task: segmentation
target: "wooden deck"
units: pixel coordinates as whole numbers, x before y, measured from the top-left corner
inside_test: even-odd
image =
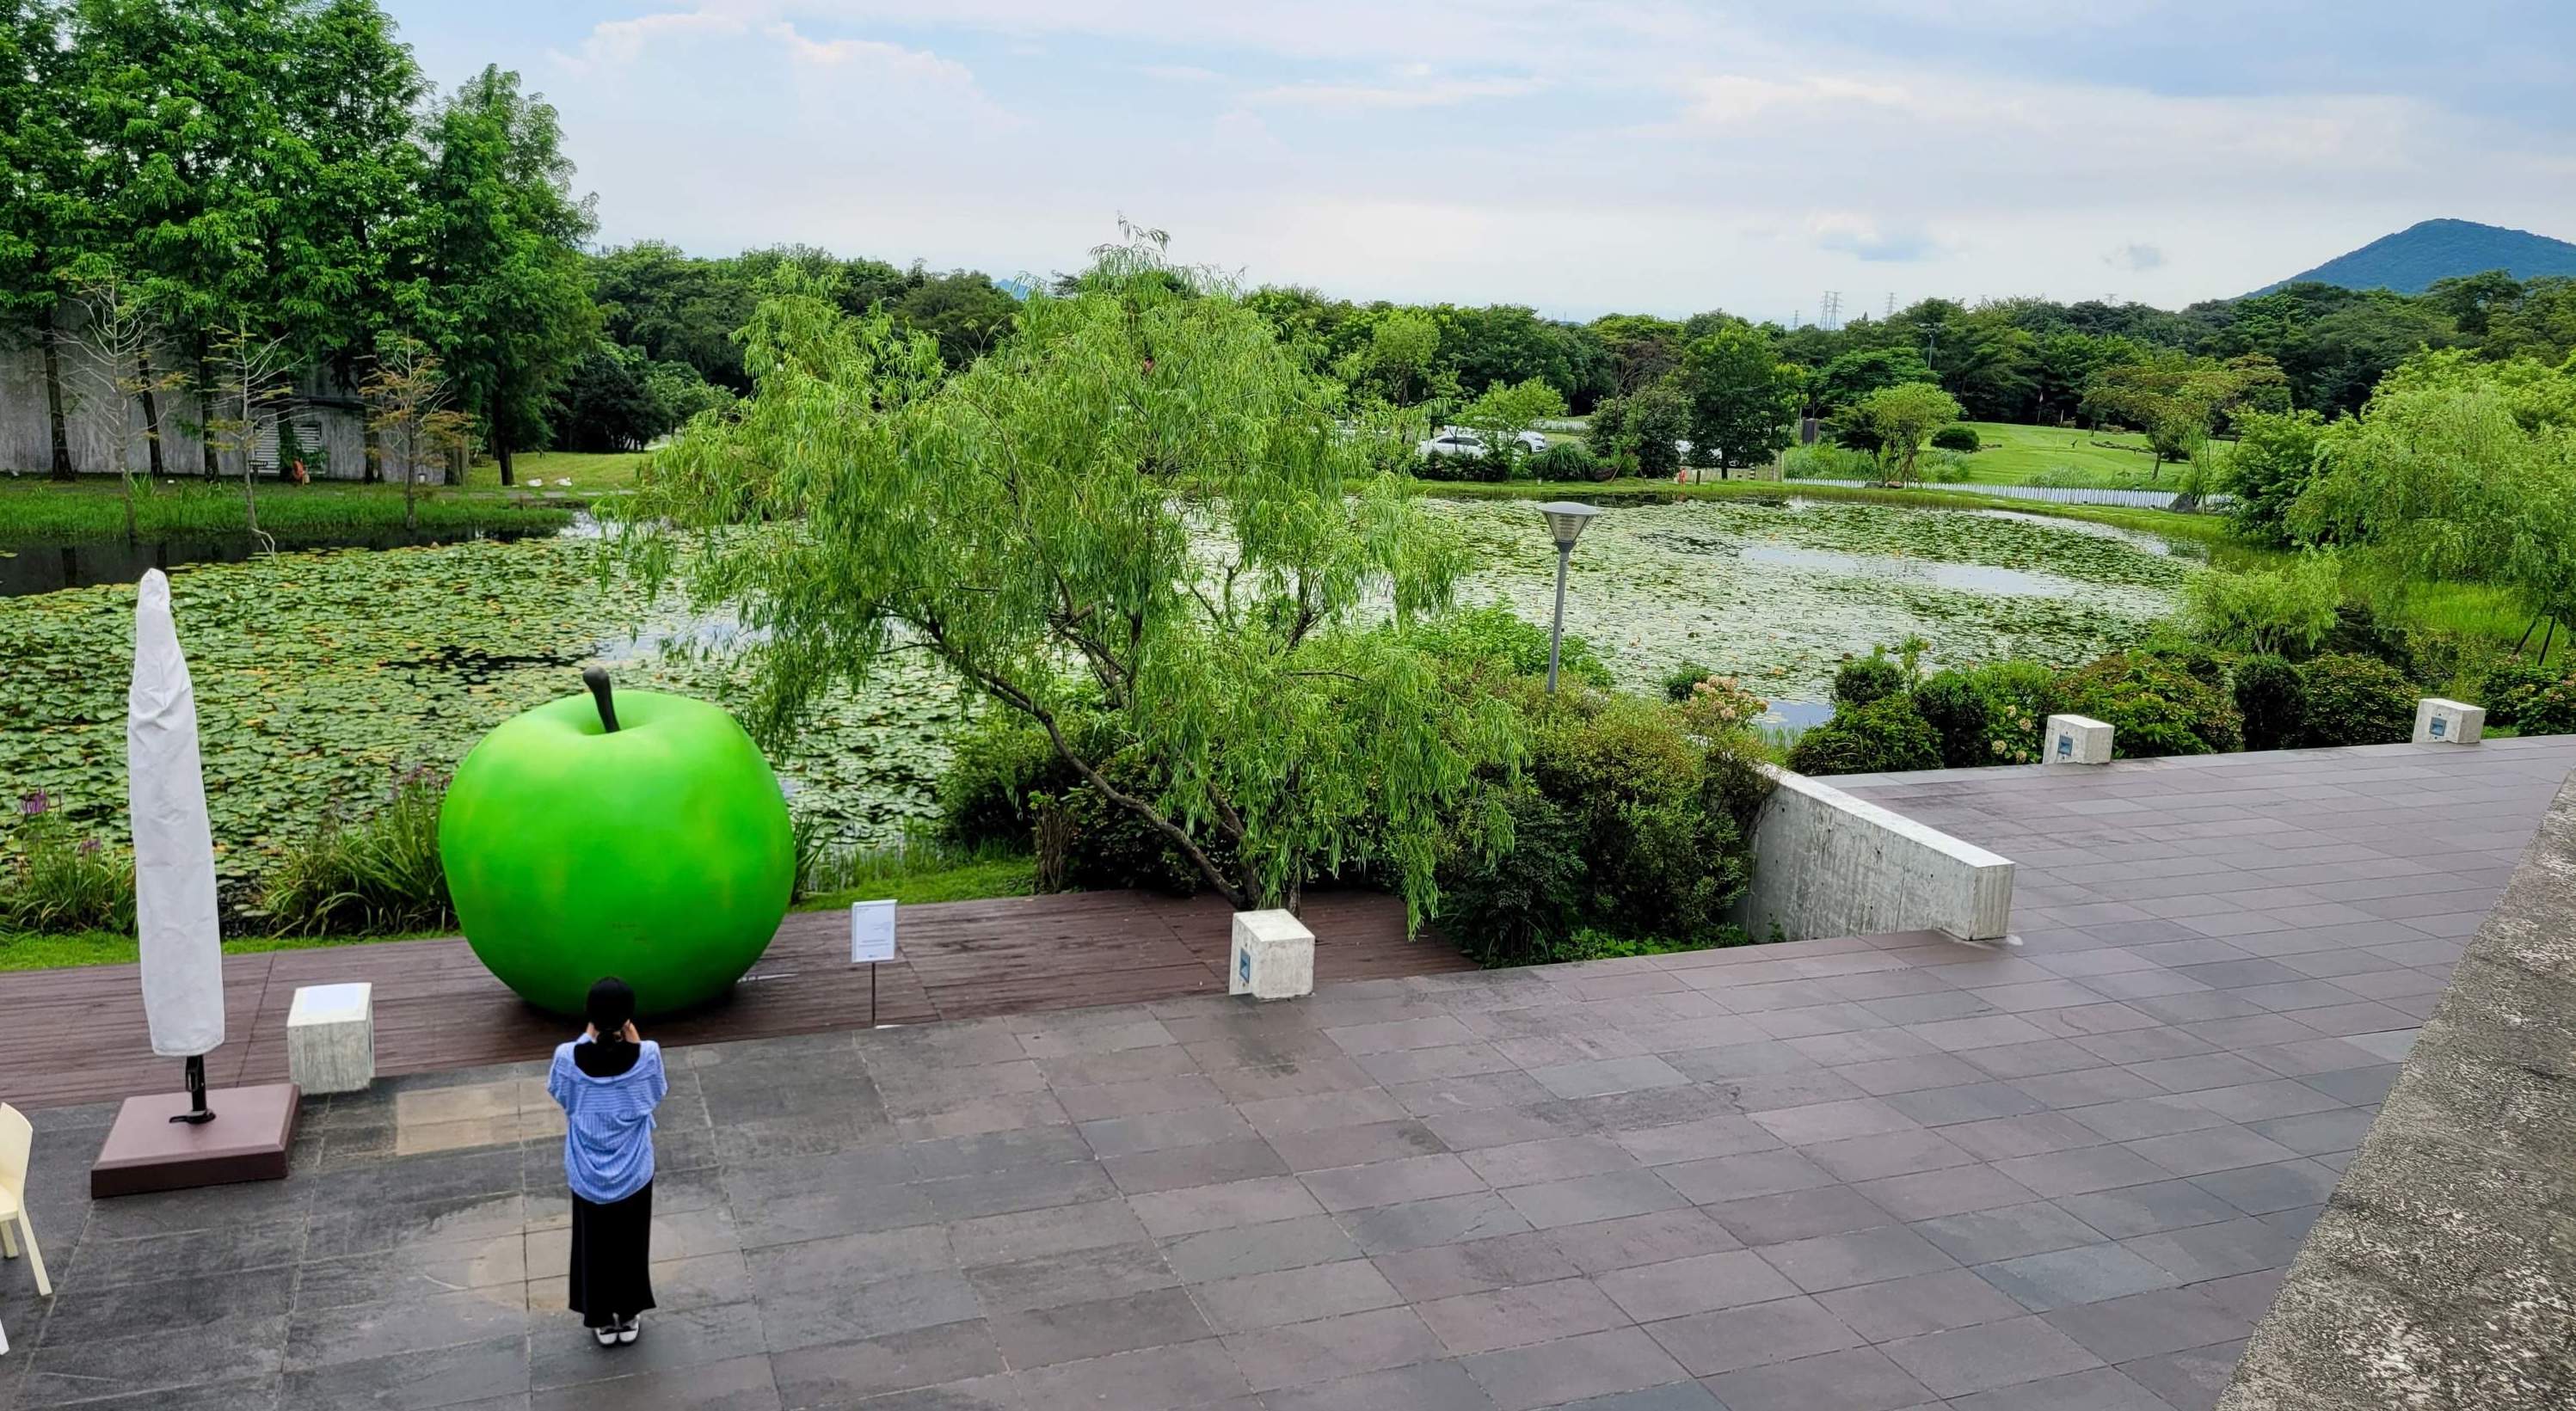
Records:
[[[878,967],[878,1022],[893,1024],[1223,993],[1231,913],[1218,899],[1177,900],[1132,892],[1103,892],[904,907],[899,915],[900,960]],[[218,1086],[286,1077],[285,1020],[297,986],[372,981],[378,1072],[391,1075],[541,1058],[567,1035],[566,1024],[526,1005],[491,977],[461,938],[226,957],[227,1043],[207,1059],[209,1082]],[[136,966],[105,966],[0,974],[0,1100],[27,1107],[100,1101],[179,1086],[179,1063],[151,1055]],[[701,1012],[649,1026],[652,1036],[673,1045],[812,1032],[867,1024],[870,976],[849,962],[845,912],[791,913],[764,957],[727,1000]],[[1373,893],[1310,895],[1303,916],[1317,935],[1318,982],[1472,969],[1472,965],[1436,936],[1405,940],[1401,901]]]

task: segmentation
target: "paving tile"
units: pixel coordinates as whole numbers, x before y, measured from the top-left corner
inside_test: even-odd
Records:
[[[2099,1146],[2006,1159],[1993,1163],[1996,1169],[2038,1194],[2052,1197],[2078,1194],[2153,1181],[2172,1175],[2170,1171],[2140,1154],[2118,1146]]]
[[[1367,1259],[1356,1259],[1236,1277],[1193,1286],[1191,1293],[1205,1311],[1210,1325],[1223,1334],[1305,1321],[1402,1303],[1403,1299]]]
[[[1687,1205],[1684,1197],[1652,1171],[1636,1169],[1512,1187],[1499,1193],[1532,1227],[1543,1228],[1587,1223]]]
[[[1706,1213],[1690,1209],[1677,1209],[1554,1228],[1541,1233],[1583,1273],[1598,1276],[1608,1271],[1673,1259],[1742,1248],[1742,1242]]]
[[[1956,1397],[2100,1366],[2099,1359],[2034,1315],[2007,1321],[1930,1333],[1881,1345],[1878,1349],[1937,1395]]]
[[[1017,1375],[1018,1388],[1030,1407],[1097,1405],[1118,1407],[1122,1411],[1170,1411],[1174,1408],[1199,1406],[1249,1391],[1248,1384],[1220,1341],[1205,1340],[1036,1369]]]
[[[1363,1312],[1227,1336],[1224,1343],[1253,1389],[1259,1393],[1307,1383],[1325,1382],[1438,1360],[1443,1355],[1442,1344],[1413,1309],[1398,1307]]]
[[[1942,1129],[1939,1136],[1980,1159],[1992,1161],[2101,1145],[2105,1140],[2100,1134],[2062,1113],[2051,1112],[1961,1124]]]
[[[1706,1384],[1730,1411],[1805,1411],[1828,1406],[1840,1411],[1889,1411],[1930,1405],[1934,1399],[1928,1389],[1875,1349],[1857,1348],[1715,1375]]]
[[[1577,1277],[1538,1284],[1456,1296],[1416,1305],[1415,1310],[1451,1353],[1461,1356],[1538,1343],[1627,1325],[1632,1319],[1592,1281]]]
[[[1640,1164],[1657,1166],[1720,1157],[1780,1147],[1779,1139],[1749,1117],[1738,1114],[1727,1114],[1667,1125],[1627,1129],[1610,1133],[1610,1139]]]
[[[1884,1133],[1810,1145],[1799,1149],[1799,1156],[1842,1181],[1861,1181],[1912,1174],[1969,1164],[1978,1159],[1937,1133],[1927,1129]]]
[[[2104,1234],[2117,1238],[2226,1221],[2241,1212],[2194,1182],[2170,1179],[2064,1197],[2057,1201],[2058,1206]]]
[[[1417,1304],[1458,1295],[1567,1279],[1584,1272],[1560,1247],[1553,1232],[1532,1232],[1377,1256],[1372,1262],[1403,1297]]]
[[[1637,1161],[1618,1144],[1603,1136],[1573,1136],[1485,1148],[1465,1155],[1462,1160],[1486,1183],[1495,1189],[1635,1168]]]
[[[1365,1254],[1376,1255],[1524,1232],[1533,1226],[1496,1192],[1479,1193],[1417,1201],[1347,1213],[1339,1221]]]
[[[2049,1323],[2105,1361],[2118,1364],[2241,1338],[2250,1331],[2250,1322],[2195,1288],[2169,1288],[2066,1307],[2045,1315]]]
[[[1048,1256],[1006,1264],[967,1269],[966,1277],[987,1313],[1029,1310],[1172,1287],[1180,1281],[1156,1246],[1149,1242]]]
[[[1901,1220],[1916,1220],[2027,1203],[2035,1193],[1988,1165],[1968,1165],[1854,1183],[1852,1188]]]
[[[1914,1222],[1910,1227],[1962,1264],[1978,1264],[2098,1242],[2105,1234],[2055,1203],[2038,1201]]]
[[[1615,1393],[1564,1403],[1557,1411],[1727,1411],[1707,1388],[1695,1381],[1682,1381],[1636,1391]]]
[[[771,1358],[776,1385],[790,1406],[835,1405],[868,1397],[999,1373],[1005,1365],[985,1323],[979,1319],[902,1332],[855,1342],[814,1346],[776,1354]]]
[[[1759,1246],[1822,1235],[1843,1233],[1894,1223],[1894,1217],[1855,1191],[1838,1186],[1726,1201],[1700,1207],[1746,1245]]]
[[[2188,1283],[2287,1266],[2305,1233],[2304,1227],[2291,1229],[2250,1217],[2124,1239],[2123,1246]]]
[[[2206,1129],[2125,1142],[2123,1146],[2176,1176],[2193,1176],[2296,1159],[2296,1153],[2231,1122]]]
[[[1695,1376],[1713,1376],[1737,1370],[1859,1346],[1862,1338],[1813,1298],[1800,1296],[1765,1303],[1666,1320],[1645,1328],[1660,1346]]]
[[[2315,1160],[2305,1159],[2220,1171],[2192,1178],[2194,1183],[2249,1215],[2265,1215],[2297,1207],[2323,1204],[2337,1183],[2340,1173]]]
[[[1705,1204],[1837,1184],[1836,1175],[1797,1150],[1777,1148],[1657,1167],[1656,1174],[1693,1203]]]
[[[1379,1411],[1400,1406],[1408,1411],[1494,1411],[1495,1403],[1457,1361],[1425,1363],[1400,1369],[1349,1376],[1322,1383],[1269,1392],[1262,1398],[1266,1411]]]
[[[1304,1172],[1301,1180],[1326,1211],[1354,1210],[1476,1192],[1486,1189],[1483,1179],[1457,1155],[1443,1153],[1373,1163],[1366,1165]]]
[[[1969,1269],[1946,1269],[1904,1277],[1890,1278],[1818,1294],[1816,1300],[1868,1341],[1880,1342],[1952,1328],[2021,1317],[2027,1310]]]
[[[1262,1273],[1359,1257],[1360,1249],[1330,1216],[1315,1215],[1280,1221],[1202,1231],[1173,1238],[1162,1245],[1163,1258],[1177,1277],[1196,1284],[1248,1274]]]
[[[1100,1164],[1119,1192],[1132,1195],[1290,1174],[1290,1167],[1268,1143],[1256,1137],[1173,1147],[1108,1158]]]
[[[2117,1369],[2098,1368],[2015,1385],[1954,1400],[1948,1404],[1959,1411],[2171,1411],[2166,1403]]]
[[[1752,1120],[1786,1144],[1799,1146],[1909,1129],[1921,1125],[1885,1099],[1862,1098],[1751,1112]]]
[[[1758,1254],[1808,1294],[1875,1281],[1952,1268],[1955,1262],[1919,1234],[1902,1226],[1886,1226],[1852,1233],[1823,1236],[1762,1246]]]
[[[1448,1146],[1423,1120],[1406,1119],[1274,1134],[1267,1141],[1289,1170],[1303,1172],[1437,1154],[1448,1150]]]
[[[1593,1282],[1633,1321],[1641,1323],[1787,1297],[1802,1291],[1762,1256],[1749,1249],[1706,1254],[1641,1265],[1595,1275]]]
[[[1212,1331],[1200,1315],[1188,1290],[1168,1288],[1150,1292],[1060,1304],[1032,1310],[995,1310],[987,1316],[990,1333],[1010,1367],[1021,1370],[1199,1339]]]
[[[1203,1231],[1322,1213],[1322,1207],[1296,1178],[1283,1175],[1129,1196],[1127,1203],[1142,1227],[1161,1238]]]
[[[2173,1096],[2148,1097],[2075,1108],[2065,1113],[2110,1141],[2123,1141],[2192,1131],[2222,1125],[2229,1118],[2197,1100],[2202,1094],[2189,1098]]]
[[[2243,1341],[2224,1343],[2123,1363],[2118,1370],[2154,1393],[2176,1411],[2211,1411],[2216,1405],[2242,1353]]]
[[[1979,1275],[2034,1312],[2045,1312],[2170,1286],[2176,1281],[2171,1273],[2116,1245],[2105,1244],[2034,1254],[1977,1267]]]
[[[1626,1328],[1586,1334],[1462,1359],[1467,1369],[1502,1411],[1526,1411],[1582,1398],[1644,1389],[1684,1380],[1684,1370],[1641,1330]]]
[[[1577,1099],[1649,1089],[1682,1086],[1691,1080],[1661,1058],[1648,1055],[1561,1064],[1531,1070],[1529,1076],[1558,1098]]]

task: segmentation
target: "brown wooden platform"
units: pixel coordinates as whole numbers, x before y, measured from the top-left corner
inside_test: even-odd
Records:
[[[898,918],[901,957],[878,975],[880,1023],[907,1023],[1223,992],[1231,912],[1216,899],[1179,900],[1132,892],[1101,892],[902,907]],[[229,956],[225,960],[228,1042],[207,1060],[209,1084],[226,1086],[286,1079],[285,1022],[297,986],[353,981],[373,983],[377,1071],[387,1076],[545,1057],[566,1035],[565,1023],[525,1005],[490,976],[461,938]],[[0,1101],[31,1107],[115,1099],[179,1086],[180,1064],[150,1054],[137,969],[129,965],[0,974]],[[674,1045],[812,1032],[867,1024],[869,975],[848,963],[848,917],[838,911],[790,914],[764,958],[728,999],[705,1011],[650,1026],[653,1036]],[[1405,940],[1401,901],[1375,893],[1326,893],[1308,897],[1303,917],[1316,933],[1318,982],[1464,970],[1474,967],[1437,936]]]

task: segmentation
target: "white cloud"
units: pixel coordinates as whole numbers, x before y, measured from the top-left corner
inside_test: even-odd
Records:
[[[2126,243],[2103,256],[2104,263],[2116,269],[2132,272],[2143,272],[2161,267],[2167,262],[2162,250],[2156,244]]]
[[[1272,86],[1246,94],[1245,102],[1263,105],[1294,105],[1322,109],[1403,109],[1445,107],[1484,99],[1518,97],[1540,92],[1548,86],[1544,81],[1526,77],[1450,78],[1446,79],[1409,76],[1390,83],[1370,84],[1313,82]]]
[[[1785,81],[1728,74],[1696,80],[1686,85],[1694,94],[1689,116],[1698,122],[1721,125],[1739,124],[1778,108],[1816,108],[1862,104],[1899,109],[1909,106],[1908,92],[1898,85],[1865,83],[1841,77],[1813,76]]]

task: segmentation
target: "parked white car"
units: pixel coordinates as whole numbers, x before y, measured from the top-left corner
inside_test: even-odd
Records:
[[[1432,438],[1417,443],[1417,454],[1424,456],[1440,455],[1449,456],[1467,455],[1478,456],[1486,454],[1487,446],[1480,433],[1472,429],[1452,426],[1440,428]],[[1518,434],[1519,441],[1532,455],[1546,450],[1550,443],[1547,437],[1534,430],[1526,430]]]

